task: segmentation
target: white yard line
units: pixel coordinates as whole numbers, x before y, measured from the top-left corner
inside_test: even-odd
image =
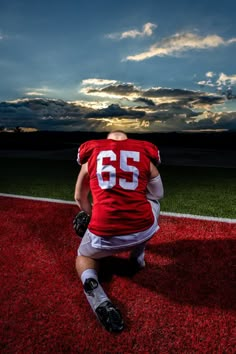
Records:
[[[166,216],[181,218],[186,218],[200,220],[212,221],[219,222],[232,223],[236,223],[236,219],[224,218],[206,216],[187,214],[176,213],[168,212],[161,212],[161,215]],[[58,203],[74,205],[76,205],[76,203],[72,201],[69,201],[58,199],[44,198],[36,197],[19,195],[11,194],[0,193],[0,197],[8,197],[24,199],[39,201],[51,202]]]

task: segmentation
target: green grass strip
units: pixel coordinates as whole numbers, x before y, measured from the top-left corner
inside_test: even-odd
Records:
[[[161,211],[181,213],[229,218],[236,218],[236,169],[209,167],[195,167],[169,166],[161,165],[160,171],[163,181],[165,192],[165,196],[161,203]],[[3,193],[69,200],[73,200],[75,182],[79,171],[79,167],[75,161],[65,160],[55,160],[20,158],[1,158],[0,192]]]

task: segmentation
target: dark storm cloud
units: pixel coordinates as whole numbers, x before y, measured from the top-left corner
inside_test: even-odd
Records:
[[[31,125],[35,127],[40,127],[46,124],[50,127],[54,123],[60,125],[63,120],[67,125],[69,120],[71,123],[82,116],[89,111],[85,108],[79,107],[61,100],[33,99],[25,99],[9,102],[0,102],[0,126],[16,126],[18,125],[27,126]]]
[[[171,119],[174,117],[187,119],[187,118],[199,116],[202,113],[194,111],[191,109],[185,106],[180,105],[177,103],[164,103],[156,106],[156,110],[155,111],[150,113],[149,116],[153,117],[152,118],[152,119],[156,119],[163,120],[163,121]]]
[[[217,129],[236,130],[236,114],[234,113],[225,113],[221,114],[217,113],[219,114],[212,114],[212,116],[211,117],[202,119],[198,121],[192,120],[188,120],[181,118],[174,117],[170,118],[167,122],[165,122],[167,130],[170,130],[175,127],[176,130],[215,130]]]
[[[200,105],[202,104],[204,105],[206,104],[211,105],[224,103],[225,99],[223,98],[225,97],[219,96],[201,95],[203,96],[198,97],[195,102],[196,103]]]
[[[131,109],[125,109],[116,104],[112,104],[106,108],[95,110],[91,108],[86,108],[73,103],[69,103],[61,100],[37,99],[25,99],[11,102],[0,102],[0,126],[11,128],[18,126],[27,127],[32,127],[43,130],[70,130],[79,129],[84,130],[91,129],[89,130],[97,129],[101,124],[98,118],[107,118],[128,117],[131,119],[138,119],[145,116],[145,112]]]
[[[8,117],[10,118],[15,116],[16,115],[21,118],[22,117],[27,117],[25,118],[32,116],[32,110],[25,106],[19,105],[17,104],[15,105],[4,102],[3,101],[0,105],[0,117],[5,116],[6,118]]]
[[[230,113],[223,113],[221,116],[221,117],[216,123],[217,128],[221,129],[236,130],[236,113],[234,112]]]
[[[133,101],[139,103],[143,103],[148,106],[155,106],[155,102],[154,104],[153,100],[142,97],[140,97],[136,99]]]
[[[151,97],[155,98],[160,97],[169,97],[184,98],[188,97],[189,98],[195,98],[199,96],[200,92],[190,91],[191,90],[173,89],[157,88],[154,88],[143,91],[143,96],[146,97]]]
[[[132,116],[136,118],[143,117],[145,114],[145,112],[128,109],[121,108],[118,104],[112,104],[106,108],[97,110],[89,113],[84,116],[87,118],[99,118],[114,117],[118,117],[127,116],[132,117]]]
[[[111,85],[99,89],[95,88],[88,88],[87,91],[88,94],[105,93],[115,95],[121,95],[126,96],[136,93],[134,94],[138,94],[141,91],[134,86],[135,85],[129,84],[120,84],[114,85],[115,84]]]
[[[95,94],[93,95],[104,93],[112,95],[122,96],[126,97],[127,96],[138,95],[143,98],[148,98],[153,97],[151,98],[164,97],[175,97],[182,98],[190,97],[188,98],[194,97],[194,98],[198,97],[201,93],[197,91],[193,91],[180,89],[158,88],[153,88],[146,90],[137,87],[132,84],[114,84],[101,88],[87,88],[87,93],[90,94]]]
[[[135,101],[141,103],[145,103],[146,106],[140,107],[125,108],[117,104],[112,104],[105,108],[101,109],[88,108],[72,102],[66,102],[61,100],[39,99],[26,99],[9,102],[0,102],[0,127],[13,128],[17,126],[26,127],[32,127],[41,130],[98,130],[102,131],[117,128],[122,129],[122,127],[128,131],[171,131],[198,129],[229,129],[236,130],[236,112],[212,112],[208,109],[200,111],[194,108],[197,101],[199,105],[212,105],[216,103],[221,103],[222,98],[211,96],[199,96],[194,99],[190,97],[190,102],[182,97],[178,101],[155,104],[151,99],[139,96]]]
[[[78,107],[72,104],[62,100],[37,99],[31,99],[29,100],[21,101],[20,103],[16,104],[16,108],[18,106],[23,106],[30,110],[33,114],[37,114],[38,112],[40,116],[42,116],[47,117],[52,116],[56,118],[71,117],[79,117],[83,115],[85,111],[81,111],[81,107]]]
[[[180,89],[160,88],[152,88],[145,90],[137,87],[132,84],[113,84],[102,88],[87,88],[85,92],[89,95],[106,95],[108,98],[112,96],[127,98],[135,103],[143,103],[147,106],[151,107],[160,102],[160,104],[163,100],[168,101],[168,100],[177,102],[182,105],[189,105],[189,107],[196,106],[200,107],[204,105],[211,105],[223,103],[226,96],[217,94],[198,91]]]
[[[195,120],[190,121],[183,118],[177,117],[172,117],[161,124],[160,122],[155,120],[150,123],[149,129],[152,131],[160,131],[158,132],[167,131],[181,131],[214,130],[220,129],[227,130],[236,130],[236,118],[225,117],[225,119],[220,119],[216,122],[214,119],[210,118],[204,119],[200,121],[193,121]]]

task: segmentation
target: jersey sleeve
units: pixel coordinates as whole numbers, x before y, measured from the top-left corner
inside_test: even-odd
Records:
[[[145,145],[147,155],[153,163],[155,165],[159,165],[161,163],[160,152],[157,146],[152,143],[148,142],[146,142],[146,147]]]
[[[78,150],[77,159],[77,163],[81,165],[87,162],[90,157],[92,153],[94,145],[93,147],[93,141],[89,141],[80,145],[79,149]]]

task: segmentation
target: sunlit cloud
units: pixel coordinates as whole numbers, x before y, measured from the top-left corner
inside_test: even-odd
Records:
[[[203,88],[204,87],[210,87],[215,89],[213,90],[218,91],[218,92],[221,96],[224,95],[229,99],[234,99],[236,98],[235,94],[236,82],[236,74],[230,75],[224,74],[226,73],[221,73],[217,75],[216,73],[209,72],[209,73],[205,73],[208,79],[206,80],[201,80],[196,83]],[[208,74],[213,73],[210,75]]]
[[[54,91],[53,90],[46,87],[42,87],[44,88],[36,88],[32,89],[32,88],[30,89],[29,87],[25,93],[25,95],[30,96],[45,96],[50,93]]]
[[[153,33],[154,29],[157,28],[157,25],[149,22],[145,24],[144,24],[141,31],[137,29],[134,29],[126,31],[119,33],[112,33],[107,35],[106,37],[112,39],[124,39],[128,38],[145,37],[150,37]]]
[[[96,85],[94,86],[99,85],[97,86],[102,85],[109,85],[117,83],[117,81],[115,80],[100,79],[94,78],[89,78],[91,79],[86,79],[82,81],[82,85]]]
[[[220,47],[218,46],[228,45],[236,42],[236,37],[229,40],[226,40],[221,37],[217,35],[209,35],[204,37],[193,33],[177,33],[171,37],[163,39],[150,47],[147,51],[137,54],[126,57],[126,60],[133,61],[142,61],[156,56],[160,57],[167,56],[176,56],[182,53],[192,50],[201,50]]]
[[[202,80],[197,82],[198,85],[203,86],[213,87],[216,85],[210,80]]]
[[[211,71],[210,71],[206,73],[206,77],[211,78],[215,76],[215,73]]]
[[[136,30],[136,29],[124,32],[121,35],[121,39],[128,38],[130,37],[131,38],[141,37],[150,36],[153,34],[153,30],[158,26],[156,25],[151,23],[147,23],[143,26],[142,31],[140,31]]]
[[[143,119],[139,119],[119,118],[89,118],[88,121],[91,122],[96,122],[97,126],[97,131],[101,131],[108,130],[108,131],[117,129],[121,129],[123,130],[132,132],[133,131],[144,132],[149,130],[151,124],[150,121]]]
[[[113,93],[107,93],[106,91],[100,90],[95,90],[93,87],[89,86],[90,87],[82,88],[80,91],[80,93],[90,96],[92,96],[102,98],[111,98],[109,99],[116,98],[121,98],[124,96],[116,94],[115,92]]]
[[[212,82],[213,77],[217,75],[214,72],[210,71],[206,73],[205,76],[209,79],[205,80],[201,80],[196,83],[201,86],[215,87],[215,83]]]
[[[76,106],[80,106],[92,109],[100,109],[105,108],[111,103],[108,101],[97,100],[93,101],[77,100],[68,102]]]
[[[219,85],[235,85],[236,83],[236,74],[232,75],[227,75],[223,73],[222,72],[219,76],[218,80],[215,82]]]
[[[30,91],[25,93],[27,94],[25,95],[32,96],[43,96],[46,94],[38,91]]]

